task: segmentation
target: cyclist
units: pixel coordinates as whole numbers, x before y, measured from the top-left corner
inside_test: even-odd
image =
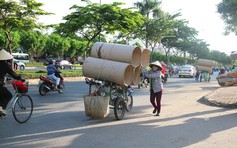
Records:
[[[11,60],[13,60],[13,56],[9,53],[3,49],[1,49],[0,52],[0,116],[5,116],[6,114],[6,112],[2,109],[5,109],[8,103],[12,97],[12,95],[10,91],[5,87],[4,86],[4,79],[6,74],[8,74],[15,79],[24,81],[24,79],[22,79],[20,75],[13,71],[9,63],[10,63]]]
[[[48,78],[52,78],[56,83],[57,87],[55,88],[59,89],[60,78],[56,77],[54,73],[57,72],[59,72],[59,70],[54,66],[53,61],[51,58],[49,61],[49,65],[47,67],[47,76]]]

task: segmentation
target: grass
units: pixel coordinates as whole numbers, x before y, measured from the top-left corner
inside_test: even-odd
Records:
[[[38,67],[42,68],[45,67],[42,62],[28,62],[30,63],[25,63],[26,67]]]
[[[23,70],[17,70],[16,72],[22,76],[23,78],[28,79],[34,79],[39,78],[40,75],[45,75],[45,76],[47,75],[47,71],[45,70],[32,71],[34,70],[30,71],[25,71],[27,70],[21,71]],[[80,70],[61,70],[63,77],[78,77],[83,76],[82,71]]]

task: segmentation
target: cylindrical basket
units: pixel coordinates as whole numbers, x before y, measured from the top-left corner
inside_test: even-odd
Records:
[[[107,80],[107,81],[122,85],[126,86],[131,84],[133,79],[133,67],[131,64],[113,61],[102,59],[95,58],[91,57],[87,57],[89,58],[86,58],[83,64],[82,69],[83,73],[85,77],[93,78],[101,80]]]
[[[198,60],[198,65],[209,67],[211,67],[215,65],[215,62],[211,60],[201,59]]]
[[[201,71],[205,71],[211,73],[212,69],[212,67],[204,66],[198,65],[198,70]]]
[[[139,67],[134,68],[133,75],[133,80],[132,85],[138,85],[141,80],[141,74],[142,66],[137,66]]]
[[[121,62],[129,63],[133,66],[136,67],[140,65],[141,63],[141,49],[138,47],[136,47],[129,45],[113,44],[100,42],[96,42],[92,47],[91,52],[91,56],[94,57],[104,59]]]
[[[149,50],[145,48],[145,49],[142,50],[141,64],[142,67],[145,67],[149,65],[150,55],[150,51]]]

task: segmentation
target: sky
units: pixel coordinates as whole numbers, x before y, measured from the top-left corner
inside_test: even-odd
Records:
[[[220,16],[217,12],[217,4],[223,0],[162,0],[161,6],[163,11],[173,14],[180,11],[182,15],[179,19],[184,19],[189,22],[188,26],[194,28],[199,32],[197,38],[202,39],[207,42],[210,46],[209,47],[210,50],[218,50],[224,52],[228,55],[233,51],[237,50],[235,43],[237,41],[237,37],[233,34],[226,36],[224,35],[225,27],[224,23]],[[45,16],[39,18],[39,22],[46,24],[44,25],[50,24],[54,24],[62,22],[62,17],[70,13],[69,9],[73,4],[82,5],[86,4],[80,0],[35,0],[44,4],[45,5],[41,8],[45,10],[45,11],[54,13],[56,15]],[[126,3],[125,4],[126,7],[132,7],[134,2],[141,1],[143,0],[91,0],[91,2],[96,3],[103,3],[101,4],[116,2],[114,1]]]

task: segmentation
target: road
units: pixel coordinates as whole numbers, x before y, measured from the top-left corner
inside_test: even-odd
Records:
[[[65,82],[66,88],[64,95],[56,92],[50,93],[43,97],[39,96],[37,85],[31,85],[29,93],[33,99],[34,103],[34,110],[32,118],[26,124],[17,124],[11,114],[5,119],[0,120],[0,148],[39,148],[44,147],[53,148],[51,147],[100,148],[108,147],[151,148],[157,147],[164,148],[197,147],[236,147],[237,143],[236,139],[237,127],[237,113],[235,109],[228,109],[211,106],[202,103],[198,100],[206,94],[219,87],[214,77],[210,83],[206,82],[195,82],[193,78],[169,78],[167,83],[164,87],[164,91],[162,99],[162,107],[160,116],[157,117],[152,114],[152,108],[149,101],[149,90],[146,88],[140,90],[135,88],[134,93],[134,106],[131,112],[127,112],[123,120],[117,121],[113,115],[113,111],[104,119],[94,119],[86,117],[84,113],[84,109],[83,96],[87,93],[88,89],[87,85],[83,81]]]

